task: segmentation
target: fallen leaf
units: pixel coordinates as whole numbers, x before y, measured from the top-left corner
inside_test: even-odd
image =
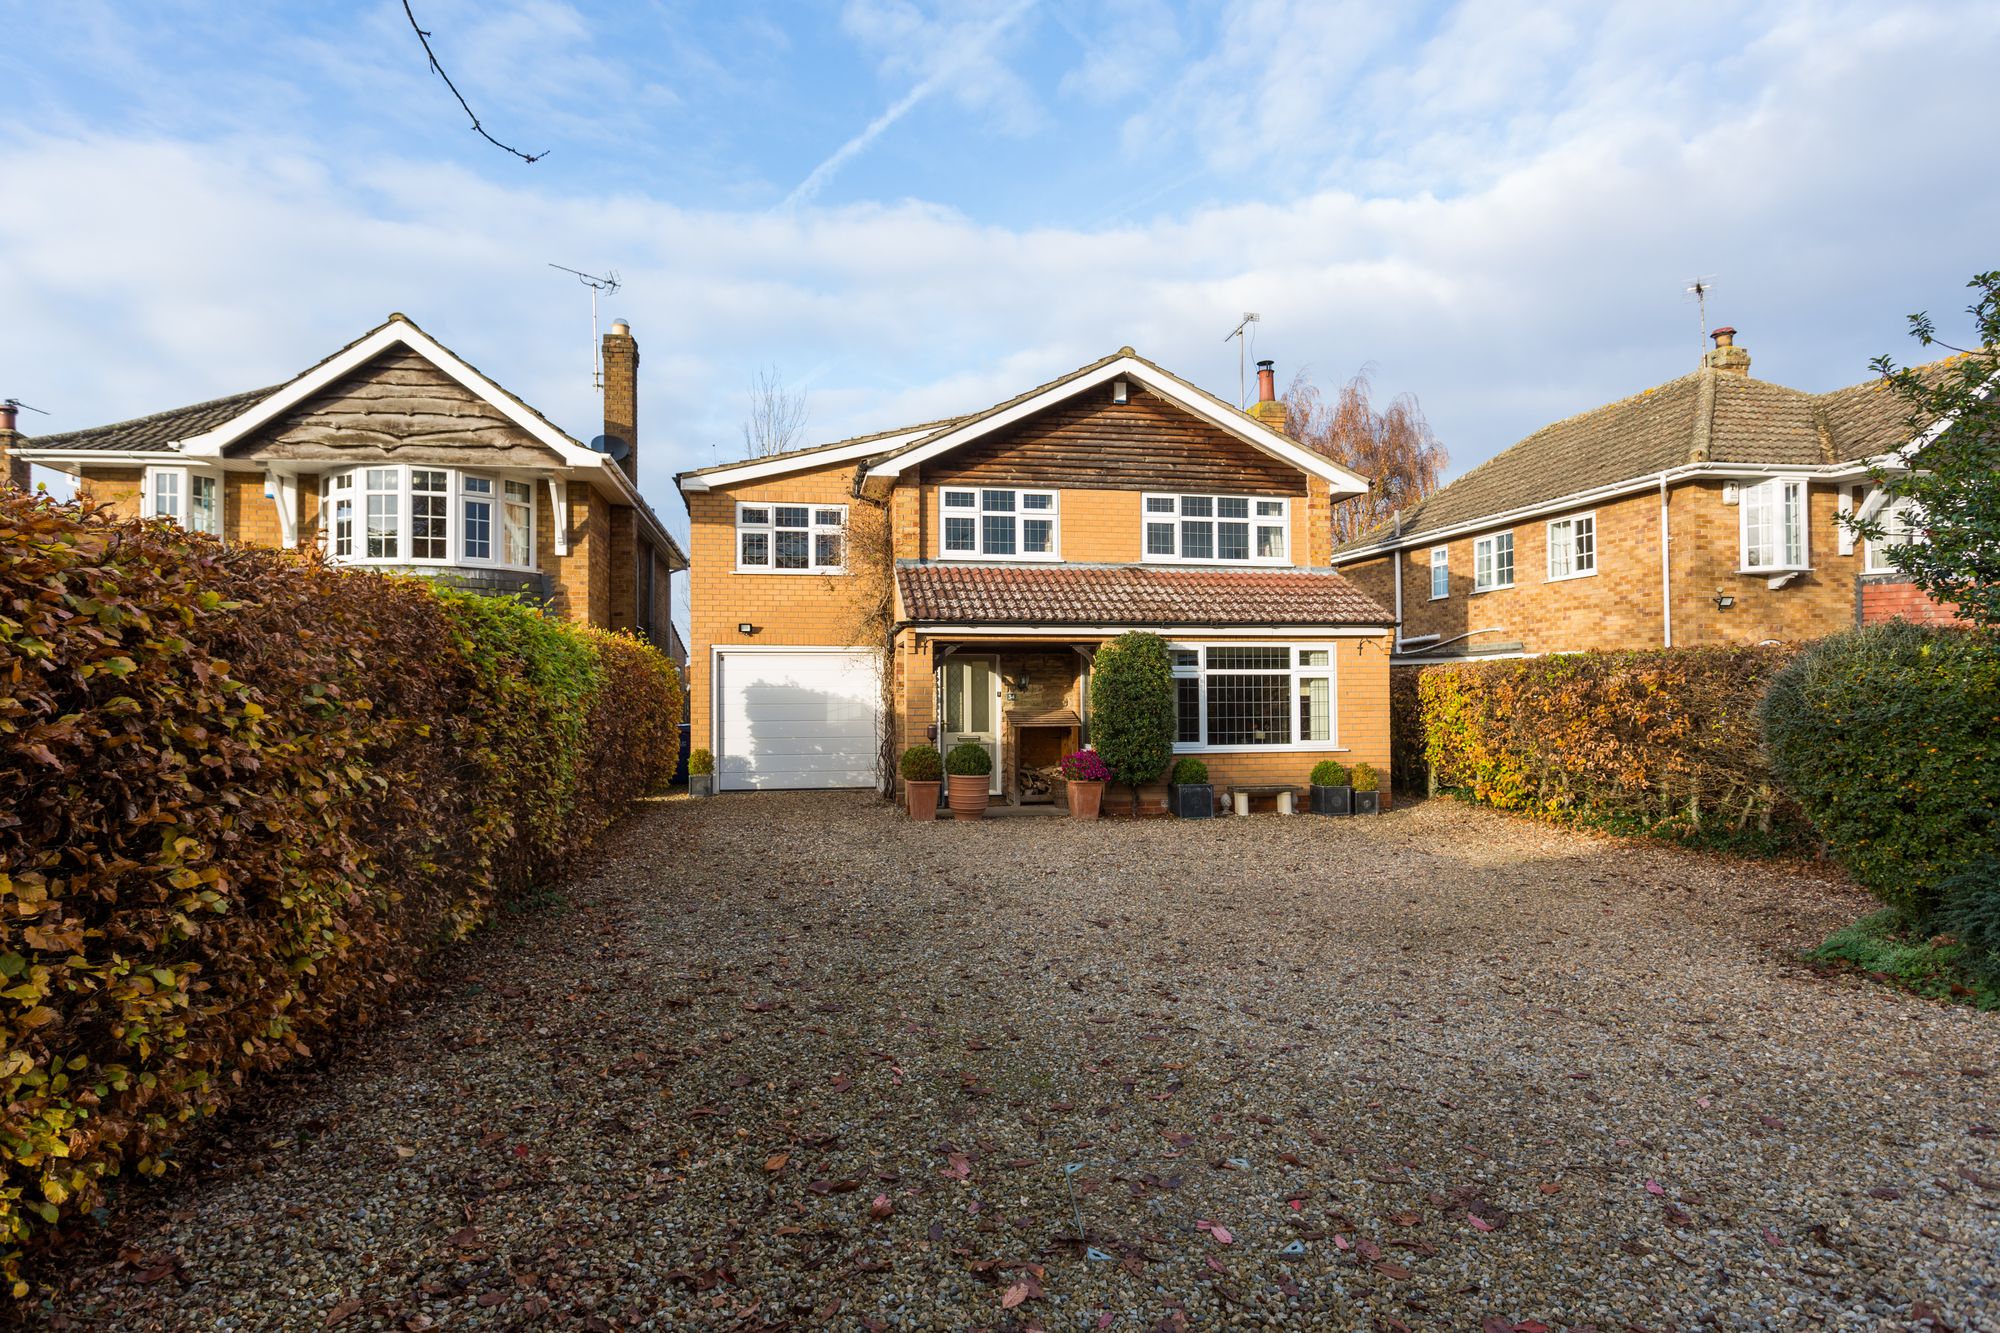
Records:
[[[870,1217],[876,1220],[887,1219],[893,1213],[893,1205],[889,1196],[885,1193],[879,1193],[871,1202],[869,1210]]]
[[[498,1290],[485,1292],[476,1298],[476,1304],[482,1307],[490,1308],[505,1302],[508,1298],[508,1292]]]
[[[1645,1183],[1645,1188],[1648,1193],[1658,1196],[1664,1196],[1666,1192],[1665,1188],[1655,1179],[1648,1179]]]
[[[330,1327],[340,1323],[361,1310],[363,1303],[360,1299],[350,1298],[340,1302],[331,1309],[325,1318],[324,1325]]]
[[[764,1169],[768,1172],[775,1173],[782,1170],[791,1158],[789,1152],[781,1151],[772,1153],[764,1162]]]
[[[1554,1195],[1561,1192],[1562,1186],[1556,1182],[1545,1182],[1539,1185],[1540,1192],[1545,1195]]]
[[[415,1156],[417,1150],[413,1147],[399,1144],[394,1146],[394,1151],[396,1156],[401,1159],[407,1159]]]
[[[1385,1277],[1395,1280],[1402,1280],[1407,1279],[1412,1275],[1410,1270],[1398,1264],[1387,1261],[1380,1261],[1373,1265],[1374,1271]]]
[[[1495,1230],[1494,1225],[1474,1214],[1467,1213],[1468,1220],[1475,1229],[1483,1233]]]
[[[1026,1276],[1011,1284],[1001,1298],[1002,1309],[1014,1309],[1028,1300],[1039,1298],[1043,1293],[1038,1281],[1032,1276]]]

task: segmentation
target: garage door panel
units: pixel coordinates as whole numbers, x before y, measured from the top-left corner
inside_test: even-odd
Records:
[[[828,652],[723,652],[717,657],[717,785],[724,790],[799,788],[867,787],[875,784],[880,692],[877,656],[869,650]]]

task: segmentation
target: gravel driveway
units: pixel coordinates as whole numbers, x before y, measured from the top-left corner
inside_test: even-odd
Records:
[[[632,1328],[1163,1329],[2000,1328],[2000,1020],[1805,971],[1787,956],[1867,908],[1852,891],[1804,873],[1569,833],[1439,801],[1373,819],[914,826],[861,794],[779,794],[655,802],[614,831],[599,869],[458,950],[426,1000],[231,1128],[177,1184],[135,1193],[107,1232],[59,1264],[58,1327],[251,1329]]]

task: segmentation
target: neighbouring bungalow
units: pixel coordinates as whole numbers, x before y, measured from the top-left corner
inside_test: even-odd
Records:
[[[1050,801],[1056,759],[1089,740],[1092,660],[1106,640],[1138,628],[1168,639],[1178,700],[1176,753],[1201,756],[1218,787],[1258,782],[1302,786],[1320,758],[1387,768],[1390,611],[1329,568],[1332,503],[1365,491],[1367,481],[1287,436],[1268,361],[1260,366],[1260,401],[1245,413],[1125,349],[1006,401],[966,416],[683,473],[677,480],[691,514],[691,713],[694,744],[713,750],[720,789],[878,786],[894,782],[893,756],[909,745],[978,743],[993,755],[991,794],[1006,803]]]
[[[1567,651],[1800,641],[1881,619],[1951,620],[1952,608],[1932,604],[1895,566],[1894,546],[1912,537],[1908,511],[1894,506],[1883,516],[1888,538],[1863,542],[1837,518],[1844,513],[1875,515],[1884,498],[1870,480],[1870,464],[1894,458],[1910,441],[1906,404],[1878,380],[1818,395],[1749,377],[1750,356],[1724,327],[1694,373],[1539,430],[1388,522],[1333,551],[1331,562],[1359,587],[1393,609],[1398,626],[1396,661],[1414,663]]]
[[[637,344],[622,321],[602,338],[605,425],[595,448],[579,441],[425,333],[404,315],[392,314],[383,324],[285,382],[105,426],[31,438],[20,435],[11,405],[0,411],[0,478],[26,486],[31,462],[75,476],[79,495],[124,517],[157,516],[228,542],[293,549],[316,545],[335,564],[430,577],[475,591],[524,596],[576,621],[637,633],[682,661],[686,656],[671,620],[670,577],[688,561],[638,491]]]

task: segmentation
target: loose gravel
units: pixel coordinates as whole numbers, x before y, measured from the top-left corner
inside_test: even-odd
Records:
[[[1186,1329],[2000,1329],[2000,1021],[1799,966],[1794,953],[1868,908],[1853,890],[1820,874],[1576,834],[1436,800],[1371,820],[1003,821],[918,827],[862,794],[775,794],[656,801],[614,830],[598,868],[457,950],[414,1008],[223,1127],[180,1180],[131,1192],[103,1231],[45,1267],[61,1293],[34,1318],[54,1328],[177,1329]]]

